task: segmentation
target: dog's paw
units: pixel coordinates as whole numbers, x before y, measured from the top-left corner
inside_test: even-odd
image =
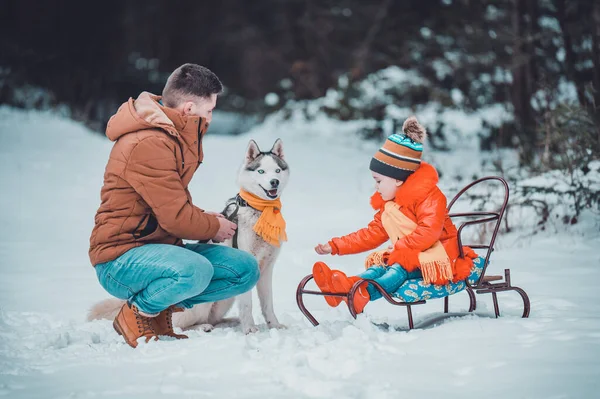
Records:
[[[259,330],[257,326],[255,325],[249,325],[251,326],[247,326],[243,327],[243,330],[246,335],[258,332]]]
[[[211,324],[202,324],[198,326],[198,330],[199,329],[203,331],[208,333],[209,332],[213,331],[215,327]]]
[[[268,322],[267,325],[270,329],[274,329],[272,328],[279,329],[287,329],[287,326],[278,322]]]

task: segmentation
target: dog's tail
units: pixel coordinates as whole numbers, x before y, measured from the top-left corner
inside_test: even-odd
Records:
[[[125,302],[126,301],[115,298],[110,298],[99,302],[92,306],[88,313],[87,318],[88,321],[103,319],[114,319]]]

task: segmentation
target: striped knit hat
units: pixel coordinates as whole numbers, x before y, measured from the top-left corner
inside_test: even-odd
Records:
[[[421,157],[423,149],[423,143],[426,136],[426,131],[424,127],[418,123],[417,118],[411,115],[404,123],[402,129],[404,134],[393,134],[389,136],[381,149],[373,157],[370,164],[370,170],[395,179],[403,181],[407,179],[412,173],[418,169],[421,163]]]

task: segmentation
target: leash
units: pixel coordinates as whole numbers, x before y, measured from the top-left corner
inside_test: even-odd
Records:
[[[221,213],[226,219],[232,222],[237,224],[237,217],[240,207],[245,207],[249,206],[247,202],[238,194],[234,197],[236,202],[232,202],[227,205]],[[232,238],[232,247],[238,250],[238,229],[236,229],[234,234]],[[231,214],[227,217],[227,212],[231,206],[234,206],[235,208]]]
[[[226,205],[226,206],[220,214],[224,216],[229,221],[237,224],[237,217],[240,207],[252,207],[238,194],[229,200],[234,199],[236,200]],[[238,250],[238,229],[236,229],[234,234],[232,238],[232,247]],[[235,208],[231,214],[227,216],[228,211],[233,205]],[[198,243],[206,243],[210,240],[201,240],[203,241],[198,241]]]

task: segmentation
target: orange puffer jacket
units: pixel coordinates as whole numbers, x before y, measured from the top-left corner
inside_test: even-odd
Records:
[[[401,212],[417,224],[416,229],[411,233],[396,241],[393,251],[389,256],[388,264],[399,263],[408,271],[412,271],[420,267],[418,254],[430,248],[439,240],[442,244],[453,266],[454,281],[458,281],[467,277],[471,269],[472,261],[466,258],[464,262],[455,262],[459,256],[457,233],[456,228],[448,215],[446,198],[437,185],[439,179],[436,170],[428,163],[422,162],[420,167],[399,187],[394,200],[400,207]],[[367,227],[345,236],[331,239],[329,243],[333,250],[332,255],[341,255],[354,254],[375,249],[388,240],[389,236],[380,219],[386,202],[382,199],[380,194],[376,193],[371,199],[371,204],[377,211],[372,222]]]
[[[161,105],[157,96],[144,92],[135,100],[131,99],[120,107],[118,111],[109,121],[106,133],[109,139],[115,141],[104,175],[104,184],[101,191],[101,203],[95,218],[95,226],[91,234],[89,254],[92,266],[113,260],[130,249],[149,243],[181,245],[182,239],[201,240],[213,238],[220,226],[216,217],[193,205],[188,185],[203,158],[202,139],[208,126],[204,119],[196,116],[185,117],[175,110]]]

